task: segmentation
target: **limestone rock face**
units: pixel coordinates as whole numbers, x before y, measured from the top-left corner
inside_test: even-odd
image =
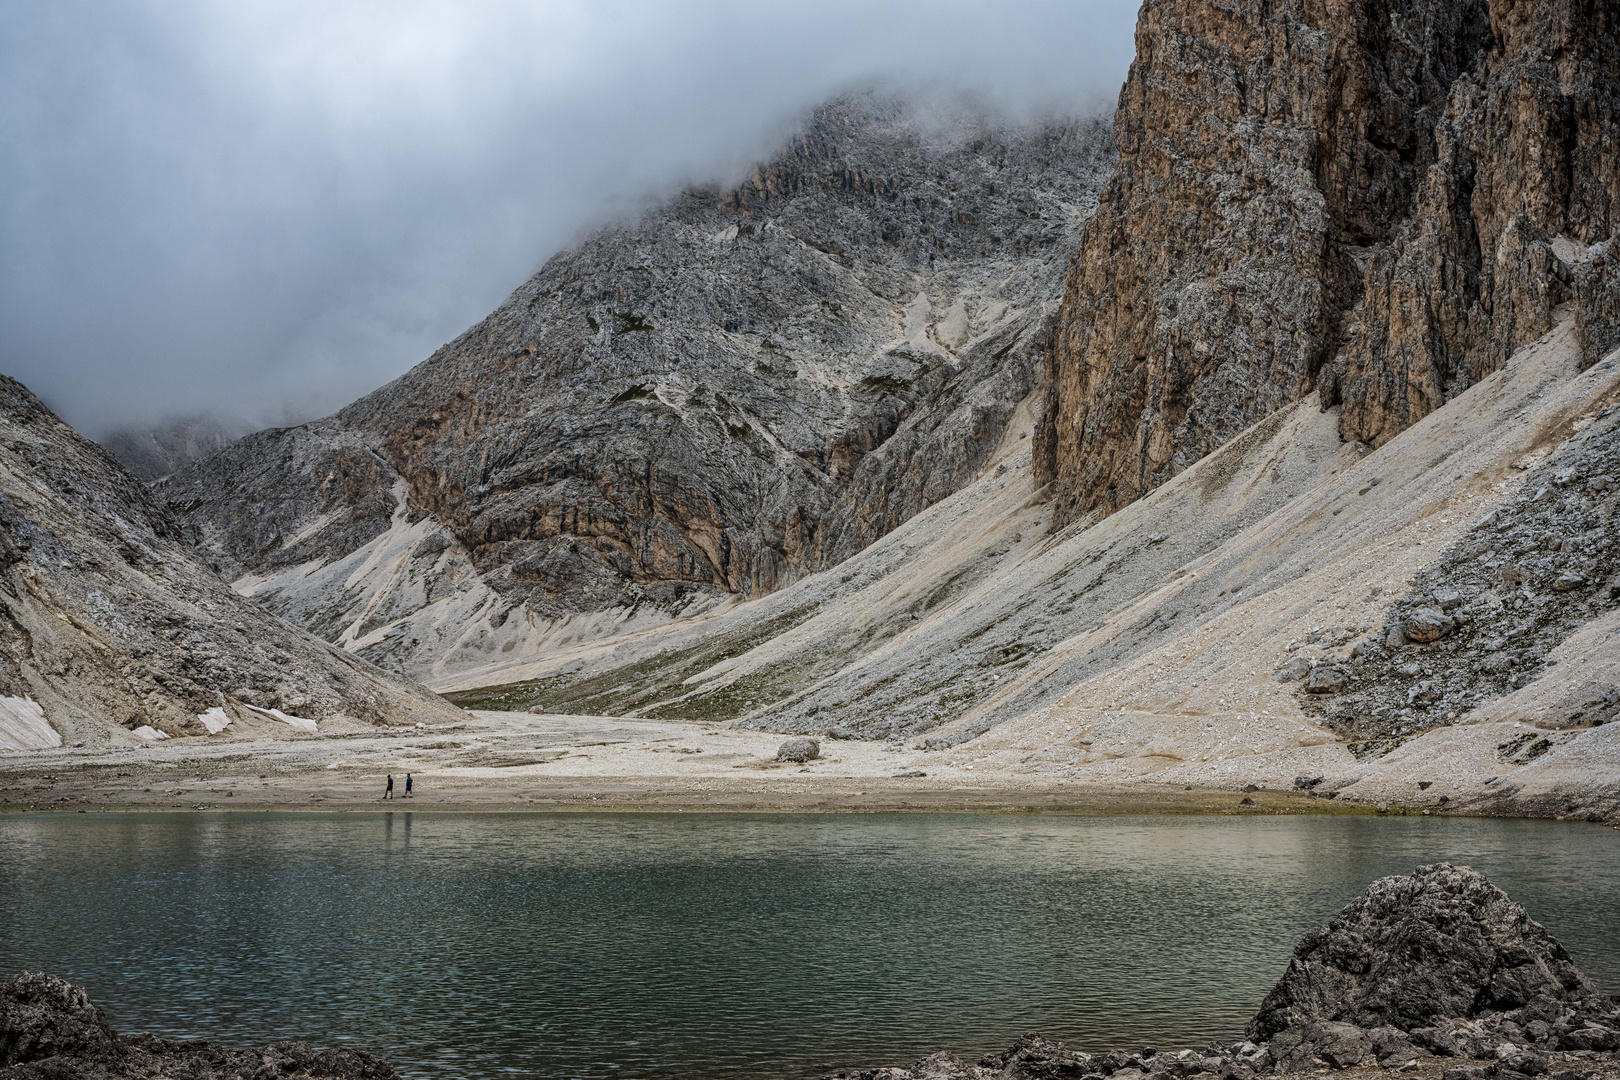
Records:
[[[1556,1005],[1587,1003],[1607,1014],[1613,1007],[1575,966],[1563,946],[1514,901],[1475,870],[1445,864],[1421,867],[1408,877],[1389,877],[1374,883],[1325,927],[1311,932],[1298,945],[1285,976],[1269,994],[1249,1026],[1251,1039],[1268,1039],[1296,1025],[1322,1021],[1348,1023],[1365,1030],[1389,1026],[1408,1032],[1444,1019],[1468,1019],[1487,1012],[1509,1012],[1542,1000]]]
[[[98,446],[75,433],[17,381],[0,376],[0,747],[19,749],[59,745],[64,738],[101,745],[135,732],[150,738],[213,732],[228,722],[286,724],[275,713],[317,723],[339,716],[372,723],[454,719],[459,714],[430,693],[331,647],[244,599],[194,558],[173,521],[152,500],[147,490]]]
[[[1008,128],[962,110],[941,112],[871,95],[849,95],[816,110],[801,133],[735,188],[687,191],[634,222],[603,229],[551,260],[498,310],[400,379],[320,422],[251,436],[161,484],[161,498],[193,527],[204,551],[278,610],[373,657],[416,671],[480,636],[511,649],[525,628],[592,612],[691,611],[722,597],[764,593],[849,555],[974,477],[1040,379],[1041,348],[1069,255],[1113,160],[1106,121],[1069,121]],[[318,575],[394,529],[401,551],[314,590]],[[377,579],[425,583],[383,602]]]
[[[1380,445],[1501,364],[1513,349],[1545,333],[1559,304],[1574,301],[1589,362],[1617,343],[1613,237],[1620,223],[1619,18],[1611,5],[1574,0],[1429,0],[1417,5],[1379,2],[1147,0],[1138,19],[1137,51],[1114,121],[1120,160],[1072,267],[1048,357],[1049,397],[1037,458],[1041,479],[1057,481],[1058,521],[1113,511],[1161,483],[1263,416],[1319,387],[1324,407],[1342,405],[1342,436]]]

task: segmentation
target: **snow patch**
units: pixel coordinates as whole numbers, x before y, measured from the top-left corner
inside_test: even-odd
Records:
[[[6,696],[0,698],[0,750],[26,750],[55,748],[62,744],[61,735],[46,721],[43,708],[29,697]]]
[[[249,705],[247,707],[255,712],[260,713],[287,724],[298,730],[313,733],[317,731],[317,722],[309,719],[290,715],[276,709],[267,709]]]
[[[222,707],[214,707],[201,714],[198,714],[198,719],[207,729],[210,734],[218,734],[233,722]]]
[[[172,737],[166,732],[161,731],[149,725],[140,725],[131,731],[135,736],[146,741],[154,741],[166,739]]]

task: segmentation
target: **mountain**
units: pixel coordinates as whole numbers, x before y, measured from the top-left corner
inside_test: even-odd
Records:
[[[1615,232],[1620,225],[1620,145],[1614,119],[1620,107],[1620,17],[1613,5],[1579,0],[1426,0],[1422,3],[1235,0],[1216,9],[1195,0],[1147,0],[1138,23],[1138,49],[1114,121],[1120,157],[1068,281],[1050,366],[1037,476],[1054,482],[1059,522],[1112,512],[1156,487],[1264,416],[1316,392],[1324,408],[1342,404],[1340,434],[1379,446],[1502,366],[1509,354],[1553,328],[1561,305],[1571,304],[1588,364],[1620,342]]]
[[[197,415],[170,420],[157,426],[123,426],[109,433],[98,441],[133,475],[144,481],[153,481],[170,475],[180,467],[218,452],[239,438],[255,430],[255,425],[239,419],[212,415]]]
[[[1340,407],[1323,411],[1314,395],[1268,417],[1144,497],[1102,520],[1049,530],[1054,504],[1035,487],[1030,413],[1022,414],[980,478],[837,567],[721,613],[468,673],[440,690],[467,707],[646,716],[906,743],[972,769],[985,785],[1058,777],[1105,783],[1291,788],[1302,775],[1322,794],[1353,798],[1524,813],[1620,813],[1620,394],[1620,350],[1583,371],[1577,326],[1570,316],[1495,372],[1378,449],[1339,439]]]
[[[1620,811],[1620,284],[1620,131],[1614,130],[1620,33],[1609,7],[1572,0],[1427,0],[1419,4],[1148,0],[1114,125],[1119,161],[1090,212],[1107,132],[1068,127],[996,135],[868,97],[819,110],[801,138],[736,189],[686,194],[637,223],[603,231],[556,258],[494,315],[398,382],[318,424],[252,437],[158,485],[243,593],[262,596],[332,639],[425,675],[462,705],[685,719],[912,744],[976,775],[1305,789],[1329,798],[1599,817]]]
[[[294,628],[238,594],[195,559],[177,527],[109,453],[75,433],[18,382],[0,375],[0,749],[25,749],[60,745],[63,740],[103,745],[174,736],[248,732],[285,734],[453,719],[458,715],[434,695]]]
[[[1046,357],[1047,385],[1016,414],[978,477],[836,567],[734,608],[617,639],[566,644],[439,682],[462,704],[735,722],[741,726],[908,742],[984,774],[1226,786],[1300,786],[1327,796],[1533,813],[1614,815],[1620,801],[1620,363],[1614,317],[1620,134],[1611,105],[1620,50],[1610,9],[1592,4],[1257,5],[1148,0],[1138,26],[1138,54],[1114,121],[1120,162],[1078,247]]]
[[[685,191],[633,221],[604,228],[557,255],[492,314],[401,378],[320,422],[253,434],[161,481],[156,491],[236,588],[327,639],[400,671],[433,678],[579,640],[633,631],[772,591],[847,557],[974,479],[1040,376],[1041,352],[1070,254],[1114,159],[1107,123],[1090,119],[1011,125],[962,105],[850,93],[813,111],[799,135],[735,186]]]

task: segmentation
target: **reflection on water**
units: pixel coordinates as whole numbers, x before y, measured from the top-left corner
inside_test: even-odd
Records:
[[[413,1076],[795,1076],[827,1066],[902,1062],[943,1047],[978,1055],[1032,1029],[1091,1049],[1232,1039],[1284,967],[1294,942],[1378,877],[1444,858],[1480,867],[1558,935],[1605,991],[1620,990],[1620,833],[1592,826],[1543,822],[1352,818],[1095,818],[1048,816],[427,815],[48,815],[0,819],[0,968],[49,970],[88,986],[120,1026],[247,1044],[288,1037],[373,1047]]]

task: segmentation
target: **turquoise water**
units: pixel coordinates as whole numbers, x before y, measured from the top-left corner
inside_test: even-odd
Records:
[[[1031,1029],[1091,1049],[1231,1040],[1285,966],[1294,942],[1380,876],[1444,858],[1480,867],[1558,935],[1605,990],[1620,991],[1620,831],[1573,823],[1396,818],[1102,818],[1020,815],[433,815],[391,814],[17,816],[0,819],[0,970],[50,970],[87,986],[119,1026],[247,1045],[286,1037],[373,1049],[418,1077],[796,1077],[853,1065],[907,1062],[939,1048],[977,1056]]]

